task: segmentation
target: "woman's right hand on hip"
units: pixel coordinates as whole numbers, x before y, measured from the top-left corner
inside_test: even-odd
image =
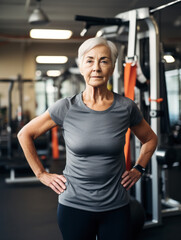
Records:
[[[46,172],[41,173],[38,177],[39,180],[45,185],[49,187],[55,192],[58,194],[59,194],[63,193],[66,188],[65,183],[66,183],[66,179],[63,175],[53,174],[49,173],[45,171]]]

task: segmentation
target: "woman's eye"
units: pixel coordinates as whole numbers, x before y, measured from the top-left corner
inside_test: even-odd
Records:
[[[87,60],[87,63],[92,63],[92,60]]]
[[[107,61],[103,60],[105,61],[101,61],[101,63],[106,64],[107,64]]]

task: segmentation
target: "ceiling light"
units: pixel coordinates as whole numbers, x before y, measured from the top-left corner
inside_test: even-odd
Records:
[[[63,64],[67,62],[68,60],[69,59],[65,56],[37,56],[36,58],[36,62],[42,64]]]
[[[31,38],[40,39],[69,39],[72,35],[72,31],[68,30],[64,30],[50,29],[32,29],[30,32],[30,36]]]
[[[52,77],[57,77],[61,75],[61,71],[59,70],[48,70],[47,72],[47,76]]]
[[[178,16],[176,20],[174,22],[174,26],[178,27],[181,26],[181,16]]]
[[[171,55],[164,55],[163,57],[166,62],[167,63],[171,63],[175,62],[175,58]]]
[[[48,17],[46,16],[42,9],[38,8],[36,9],[34,9],[28,20],[29,23],[32,24],[36,25],[37,23],[37,25],[40,24],[47,24],[49,21]]]
[[[36,77],[41,77],[42,73],[40,70],[37,70],[36,73]]]
[[[50,21],[49,20],[47,16],[41,8],[40,5],[41,0],[36,0],[38,5],[33,11],[31,15],[29,17],[28,22],[33,25],[46,24]]]
[[[82,36],[85,36],[86,32],[87,34],[88,29],[85,28],[81,31],[80,36],[84,37]]]

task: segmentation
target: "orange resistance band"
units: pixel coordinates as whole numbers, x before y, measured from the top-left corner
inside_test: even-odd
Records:
[[[163,98],[153,99],[149,98],[149,102],[153,101],[159,103],[163,101]]]
[[[53,128],[52,128],[51,132],[52,130],[52,155],[53,159],[58,159],[59,157],[59,150],[58,146],[59,148],[58,144],[59,146],[58,141],[58,128],[57,126]]]
[[[124,85],[125,97],[127,97],[133,100],[134,100],[134,90],[136,82],[136,65],[132,66],[131,64],[133,63],[126,63],[124,70]],[[124,150],[126,165],[126,169],[129,170],[131,169],[131,162],[130,145],[130,139],[131,131],[129,128],[126,134],[125,141],[126,141],[125,145]]]

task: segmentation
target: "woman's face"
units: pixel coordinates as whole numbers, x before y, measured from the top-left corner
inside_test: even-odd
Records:
[[[111,53],[109,48],[103,45],[100,45],[95,47],[86,53],[83,57],[82,63],[81,63],[80,67],[80,71],[84,78],[87,84],[93,87],[98,87],[102,85],[103,85],[107,86],[107,82],[112,74],[114,69],[111,58]]]

